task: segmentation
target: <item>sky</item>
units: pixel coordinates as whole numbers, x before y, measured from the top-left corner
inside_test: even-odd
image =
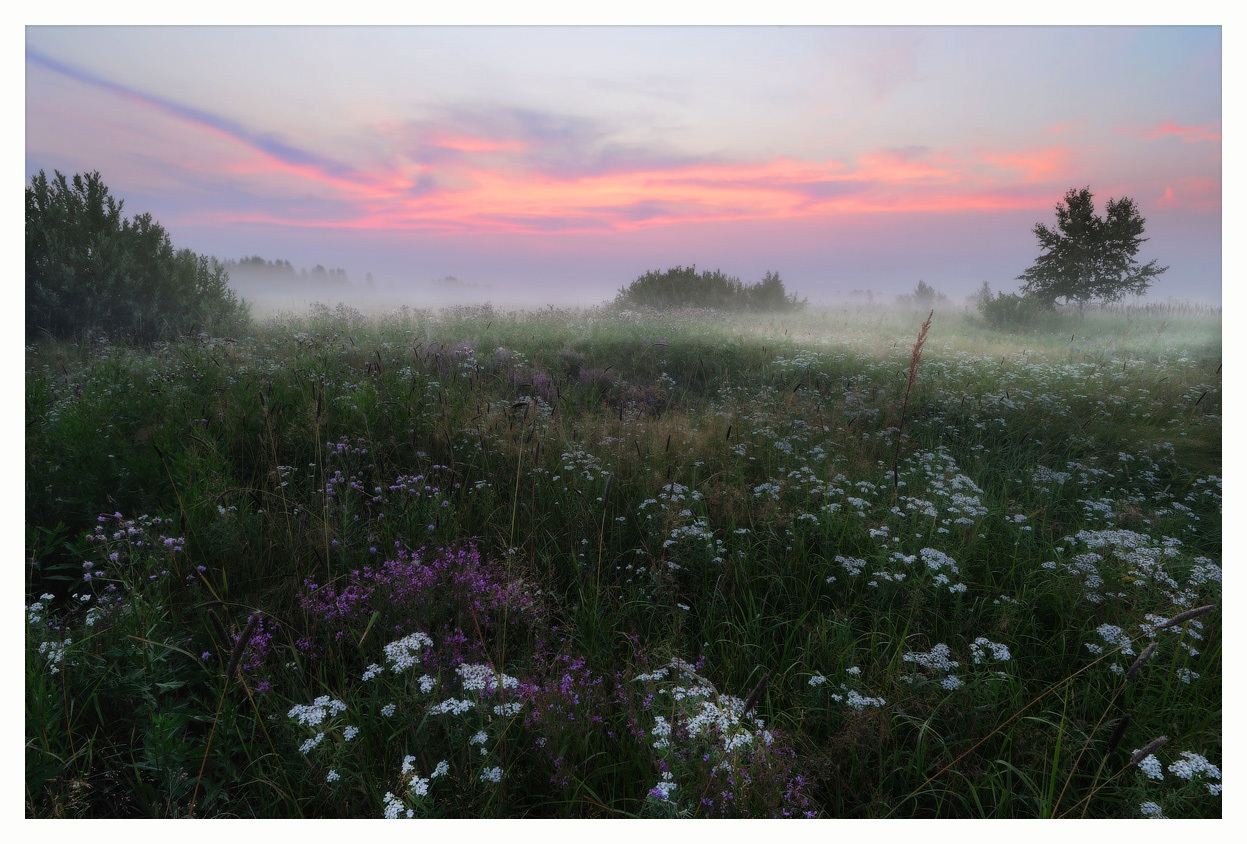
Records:
[[[776,270],[789,288],[817,303],[866,289],[889,300],[922,279],[958,302],[984,283],[1008,292],[1039,253],[1032,228],[1055,221],[1054,208],[1069,188],[1091,187],[1101,212],[1108,198],[1132,197],[1147,221],[1140,259],[1168,266],[1150,297],[1220,302],[1222,286],[1222,30],[1215,26],[294,27],[30,26],[25,29],[25,175],[97,171],[128,213],[150,212],[179,247],[229,260],[255,255],[303,266],[343,267],[357,282],[370,272],[383,290],[419,296],[448,275],[495,301],[595,305],[646,271],[693,264],[753,282]]]

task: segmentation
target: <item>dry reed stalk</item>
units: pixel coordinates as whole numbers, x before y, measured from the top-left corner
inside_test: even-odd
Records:
[[[209,609],[208,613],[215,631],[221,643],[227,642],[229,637],[225,628],[219,617],[213,609]]]
[[[250,617],[247,624],[238,639],[231,653],[226,672],[227,678],[233,675],[241,660],[242,656],[250,642],[260,619],[260,615],[256,614]]]
[[[1125,681],[1129,682],[1137,675],[1145,663],[1152,657],[1158,646],[1158,642],[1153,642],[1143,651],[1125,675]]]
[[[1206,605],[1200,607],[1185,611],[1163,622],[1157,626],[1157,630],[1168,628],[1205,614],[1215,609],[1215,605]]]
[[[745,700],[741,715],[743,716],[753,709],[770,679],[771,673],[767,671],[749,694]]]
[[[1126,767],[1128,768],[1137,764],[1168,742],[1168,736],[1163,735],[1148,743],[1145,747],[1134,752],[1131,757]]]
[[[1109,737],[1106,746],[1106,755],[1113,752],[1120,742],[1128,725],[1132,719],[1132,713],[1126,713],[1117,723]]]
[[[917,368],[922,355],[923,346],[935,311],[931,310],[927,318],[922,325],[917,339],[911,351],[911,358],[906,386],[901,411],[900,420],[897,427],[897,438],[892,467],[892,471],[895,491],[899,488],[899,458],[903,433],[904,422],[910,395],[916,380]]]

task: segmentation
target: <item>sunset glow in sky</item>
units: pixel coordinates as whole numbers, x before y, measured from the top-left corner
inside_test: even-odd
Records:
[[[866,287],[890,298],[924,280],[958,300],[985,282],[1010,291],[1038,252],[1031,227],[1052,221],[1054,206],[1068,188],[1090,186],[1100,209],[1110,197],[1131,196],[1148,222],[1142,258],[1171,266],[1152,296],[1221,300],[1222,36],[1218,27],[486,27],[29,27],[26,32],[26,174],[98,170],[129,213],[149,212],[170,231],[175,245],[227,259],[255,254],[304,266],[344,267],[357,281],[368,271],[393,288],[452,275],[485,288],[498,299],[596,303],[646,270],[693,263],[756,281],[769,269],[814,301]]]

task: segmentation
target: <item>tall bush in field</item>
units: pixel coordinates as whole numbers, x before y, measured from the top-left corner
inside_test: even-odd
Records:
[[[41,170],[25,191],[26,277],[26,334],[48,333],[66,337],[92,330],[126,334],[142,341],[190,330],[228,331],[247,319],[247,309],[228,286],[228,275],[216,261],[187,250],[175,250],[166,231],[147,214],[122,218],[123,203],[110,195],[98,172],[74,175],[72,180],[57,171],[51,180]]]
[[[692,306],[729,310],[779,311],[800,308],[806,303],[794,294],[788,294],[778,273],[768,271],[762,281],[752,285],[743,283],[739,278],[728,276],[719,270],[697,272],[695,266],[678,266],[662,272],[650,271],[639,277],[619,292],[615,303],[621,306],[645,306],[659,308]]]

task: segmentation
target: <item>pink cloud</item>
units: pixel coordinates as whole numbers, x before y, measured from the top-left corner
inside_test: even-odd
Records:
[[[1152,140],[1165,137],[1176,136],[1187,142],[1213,142],[1220,143],[1222,139],[1219,121],[1201,126],[1182,126],[1171,120],[1167,120],[1149,129],[1142,130],[1140,134],[1144,139]]]
[[[1073,155],[1068,148],[1060,146],[1050,146],[1012,152],[996,153],[985,153],[981,158],[1002,169],[1019,175],[1023,182],[1029,183],[1051,181],[1070,171]]]
[[[1043,130],[1045,134],[1054,135],[1065,135],[1075,133],[1081,130],[1083,123],[1082,119],[1081,120],[1067,121],[1057,123],[1047,127]]]
[[[1173,185],[1167,185],[1163,194],[1156,201],[1156,206],[1160,208],[1189,210],[1199,212],[1216,212],[1222,208],[1222,186],[1220,181],[1214,179],[1199,177],[1178,179]]]

